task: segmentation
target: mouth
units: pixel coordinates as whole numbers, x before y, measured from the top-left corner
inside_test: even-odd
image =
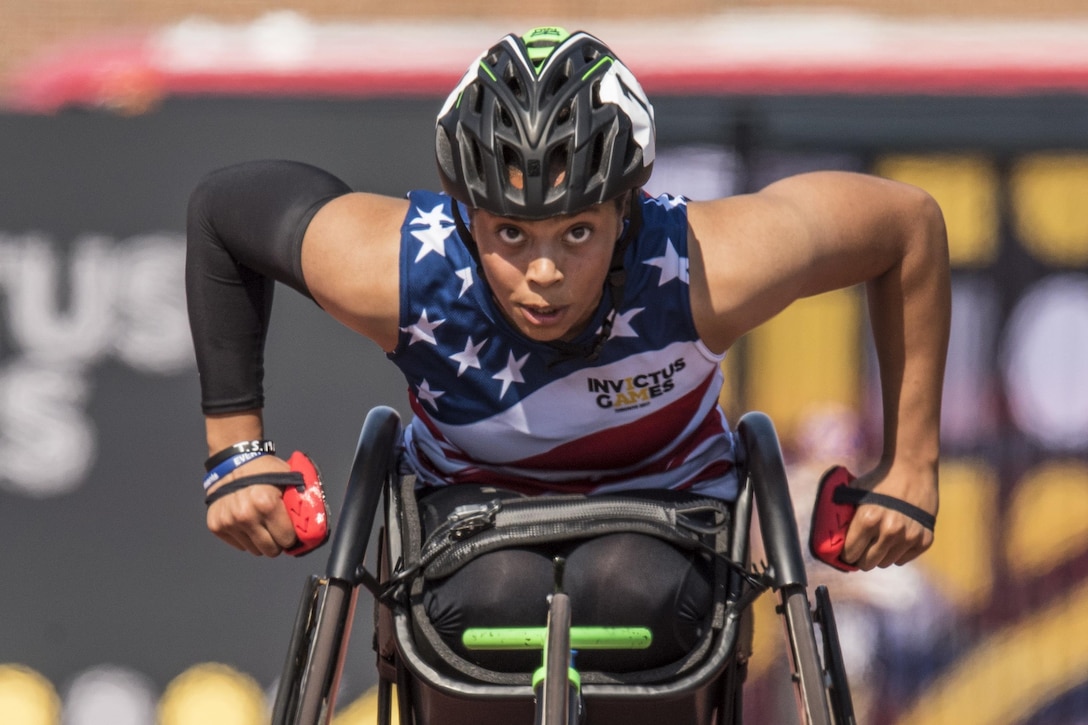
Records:
[[[561,306],[536,305],[519,304],[518,307],[527,321],[534,325],[543,326],[548,326],[556,324],[561,318],[566,308]]]

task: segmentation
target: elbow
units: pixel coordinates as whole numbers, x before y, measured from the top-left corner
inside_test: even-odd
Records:
[[[948,270],[950,263],[947,229],[943,212],[939,204],[933,196],[921,188],[913,187],[913,194],[911,216],[912,221],[911,228],[915,230],[910,248],[923,251],[927,263]]]

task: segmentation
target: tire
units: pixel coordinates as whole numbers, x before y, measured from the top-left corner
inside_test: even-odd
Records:
[[[834,725],[830,712],[828,685],[821,662],[811,609],[805,588],[791,588],[781,592],[782,612],[785,621],[791,658],[791,669],[802,725]]]

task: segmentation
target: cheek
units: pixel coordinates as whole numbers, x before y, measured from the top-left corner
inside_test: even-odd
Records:
[[[522,276],[515,266],[508,260],[499,255],[493,254],[482,255],[481,261],[485,280],[493,292],[508,291],[516,288]]]

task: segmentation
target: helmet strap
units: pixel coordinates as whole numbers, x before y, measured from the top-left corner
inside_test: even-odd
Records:
[[[460,203],[455,199],[451,199],[451,210],[455,226],[459,236],[475,262],[477,275],[483,280],[487,280],[484,274],[478,246],[468,227],[460,213]]]

